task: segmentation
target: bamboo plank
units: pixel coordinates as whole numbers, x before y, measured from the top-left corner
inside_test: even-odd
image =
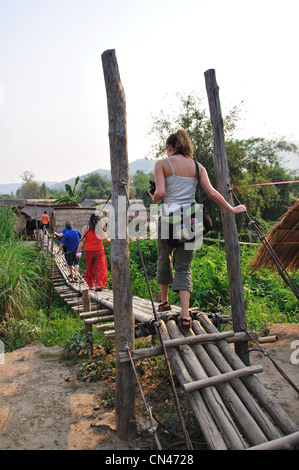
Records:
[[[114,328],[114,323],[108,323],[110,324],[99,325],[101,326],[97,326],[94,328],[98,331],[110,330],[110,329]]]
[[[79,315],[81,319],[85,319],[90,318],[97,316],[102,317],[111,315],[113,312],[112,310],[108,309],[101,309],[103,310],[98,310],[86,312],[80,312]]]
[[[115,335],[115,331],[113,330],[109,331],[104,331],[104,338],[107,339],[114,339]]]
[[[101,317],[85,319],[85,323],[86,325],[90,325],[100,323],[109,322],[107,321],[112,321],[114,320],[114,316],[108,316],[104,317]]]
[[[185,392],[190,392],[201,389],[207,387],[216,385],[225,382],[229,381],[233,379],[243,377],[245,376],[263,372],[263,366],[248,366],[243,369],[239,369],[231,372],[227,372],[222,374],[197,381],[192,382],[184,385]]]

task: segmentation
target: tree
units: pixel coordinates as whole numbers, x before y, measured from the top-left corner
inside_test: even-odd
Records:
[[[111,184],[111,180],[107,177],[95,172],[93,172],[82,178],[82,181],[85,186],[82,192],[82,199],[107,199],[111,193],[112,189]]]
[[[34,181],[34,174],[28,171],[24,171],[20,176],[23,181],[23,183],[16,193],[17,197],[28,199],[38,199],[40,195],[40,188],[38,183]]]
[[[234,107],[223,119],[228,165],[231,185],[238,186],[267,182],[277,181],[278,174],[284,180],[292,179],[292,173],[283,168],[281,161],[283,152],[289,151],[298,153],[298,147],[282,139],[273,139],[267,140],[260,137],[244,140],[238,140],[234,138],[241,112],[240,107]],[[213,135],[211,123],[200,97],[195,95],[178,95],[180,106],[177,114],[169,116],[162,111],[157,117],[152,116],[153,121],[148,135],[154,140],[149,154],[158,158],[165,154],[165,144],[167,137],[181,127],[187,131],[194,145],[194,159],[200,162],[207,169],[211,182],[215,186],[215,180],[213,160]],[[247,205],[248,211],[252,216],[269,217],[275,220],[292,204],[293,200],[292,192],[288,192],[281,188],[273,185],[256,187],[249,192],[245,189],[238,193],[242,203]],[[204,202],[214,221],[214,230],[221,230],[220,213],[219,208],[207,198],[202,192],[200,201]],[[247,222],[244,218],[238,218],[238,230],[246,230]]]
[[[131,192],[133,193],[131,196],[137,199],[141,199],[144,197],[144,193],[146,193],[150,186],[149,180],[154,179],[154,174],[152,173],[145,174],[143,170],[137,170],[135,174],[133,175],[132,180]]]
[[[28,171],[24,171],[20,176],[21,180],[22,178],[23,184],[25,184],[32,183],[34,180],[34,175],[33,173]]]
[[[49,198],[50,194],[49,188],[46,185],[46,183],[42,183],[40,186],[40,198],[47,199]]]

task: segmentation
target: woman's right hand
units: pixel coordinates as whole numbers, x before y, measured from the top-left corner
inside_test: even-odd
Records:
[[[235,214],[244,213],[242,212],[247,212],[247,209],[245,205],[242,204],[234,207],[232,207],[233,211],[231,211]]]

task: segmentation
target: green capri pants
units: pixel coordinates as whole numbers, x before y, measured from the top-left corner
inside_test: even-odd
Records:
[[[194,254],[194,250],[185,250],[184,245],[180,245],[175,248],[175,263],[174,267],[175,273],[173,277],[173,249],[168,245],[167,240],[161,239],[158,236],[157,244],[158,254],[157,283],[165,285],[172,284],[172,291],[177,292],[180,290],[186,290],[192,292],[193,284],[191,270],[191,266]]]

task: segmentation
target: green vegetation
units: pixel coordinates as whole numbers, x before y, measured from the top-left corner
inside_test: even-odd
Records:
[[[12,231],[15,220],[15,212],[10,208],[0,205],[0,338],[4,343],[6,352],[20,348],[33,341],[42,341],[47,347],[65,341],[73,331],[82,328],[82,323],[76,314],[65,307],[58,296],[54,296],[50,320],[47,315],[49,284],[49,268],[47,260],[39,251],[35,243],[22,242]]]
[[[248,246],[244,245],[241,249],[241,265],[243,280],[244,295],[246,304],[246,313],[249,327],[260,330],[268,324],[276,322],[299,322],[299,309],[297,299],[278,274],[269,270],[258,271],[252,274],[250,262],[257,249],[255,245]],[[195,254],[192,266],[193,284],[193,290],[190,303],[190,307],[199,307],[201,311],[212,313],[218,313],[230,316],[230,307],[229,290],[224,246],[216,242],[211,246],[203,245]],[[137,243],[132,243],[130,249],[132,291],[137,295],[149,298],[139,254]],[[151,287],[153,294],[160,289],[155,279],[156,255],[156,240],[149,241],[141,241],[141,246],[146,265]],[[170,296],[170,303],[179,303],[179,295],[171,291]],[[299,285],[299,274],[292,275],[292,279]]]

